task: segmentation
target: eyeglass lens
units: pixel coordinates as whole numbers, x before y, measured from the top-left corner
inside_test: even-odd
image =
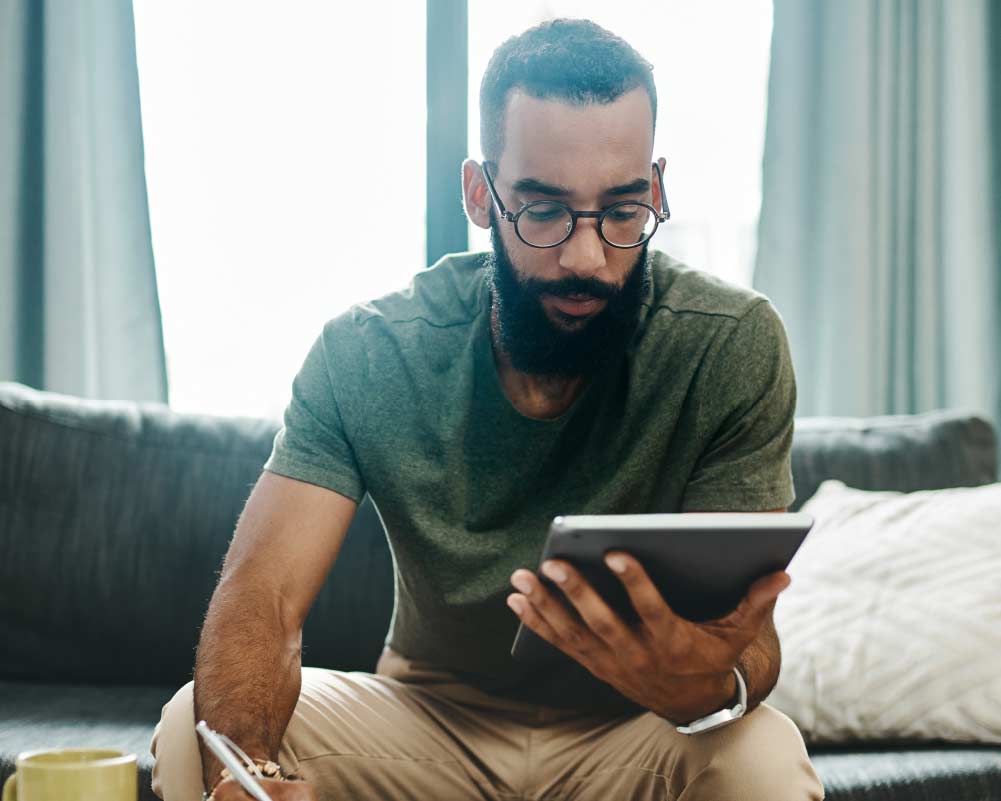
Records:
[[[526,243],[539,247],[555,246],[565,240],[573,229],[573,219],[567,208],[561,204],[548,201],[541,201],[528,205],[518,217],[516,224],[518,234]],[[601,233],[608,242],[618,247],[633,247],[641,244],[651,237],[656,227],[656,218],[651,209],[642,204],[624,203],[608,210],[600,220]]]

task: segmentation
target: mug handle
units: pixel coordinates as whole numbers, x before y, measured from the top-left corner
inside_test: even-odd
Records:
[[[4,783],[3,788],[1,801],[17,801],[17,794],[16,773],[9,776]]]

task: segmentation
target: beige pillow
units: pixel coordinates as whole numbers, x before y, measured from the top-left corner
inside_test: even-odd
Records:
[[[941,739],[970,742],[1001,743],[1001,485],[907,493],[858,491],[828,480],[803,507],[817,522],[788,568],[793,581],[776,603],[775,620],[782,647],[782,668],[779,683],[766,701],[792,717],[810,743],[887,739]]]

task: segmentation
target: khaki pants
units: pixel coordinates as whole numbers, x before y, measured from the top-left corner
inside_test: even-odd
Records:
[[[607,718],[576,710],[554,709],[500,699],[458,682],[455,677],[387,651],[381,658],[375,675],[303,668],[301,694],[280,748],[279,763],[314,784],[322,801],[502,799],[508,801],[535,799],[618,801],[641,799],[668,801],[820,801],[825,793],[810,763],[800,732],[787,716],[764,704],[734,724],[695,736],[682,735],[652,713]],[[154,755],[153,791],[165,801],[199,801],[202,792],[201,763],[194,730],[192,683],[187,684],[165,706],[150,747]]]

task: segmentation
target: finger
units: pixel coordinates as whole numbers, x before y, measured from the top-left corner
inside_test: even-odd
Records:
[[[630,653],[638,644],[634,634],[578,571],[569,563],[559,560],[547,560],[542,566],[542,572],[556,584],[573,606],[592,633],[614,651]]]
[[[243,801],[252,797],[248,795],[239,783],[234,778],[228,778],[220,783],[216,788],[212,798],[216,801]]]
[[[791,583],[791,577],[784,571],[777,571],[766,575],[754,581],[741,601],[733,612],[728,615],[723,619],[736,626],[755,632],[759,629],[765,618],[772,612],[778,597]]]
[[[248,797],[242,788],[234,779],[226,779],[217,786],[211,798],[215,801],[243,801]]]
[[[318,797],[316,789],[309,783],[302,781],[286,781],[269,785],[265,788],[274,801],[318,801]]]
[[[317,801],[318,797],[315,788],[311,785],[302,781],[269,782],[265,788],[273,801]]]
[[[753,582],[747,594],[755,596],[753,603],[757,606],[767,606],[774,602],[781,593],[791,585],[791,576],[785,571],[775,571]]]
[[[772,608],[778,597],[791,583],[791,577],[784,571],[777,571],[759,578],[752,583],[745,597],[747,604],[747,611],[753,614],[759,614]]]
[[[546,641],[562,650],[562,646],[560,638],[556,632],[534,609],[526,597],[520,594],[510,594],[507,599],[507,604],[518,617],[521,622]]]
[[[512,577],[512,585],[518,590],[523,593],[532,613],[540,618],[552,629],[559,641],[558,646],[562,650],[583,655],[591,653],[604,646],[582,621],[570,608],[540,581],[536,575],[526,570],[517,570]]]
[[[661,594],[638,561],[630,555],[620,552],[610,552],[605,559],[607,565],[617,576],[623,584],[633,606],[640,618],[647,627],[654,629],[675,625],[679,619],[663,598]]]

